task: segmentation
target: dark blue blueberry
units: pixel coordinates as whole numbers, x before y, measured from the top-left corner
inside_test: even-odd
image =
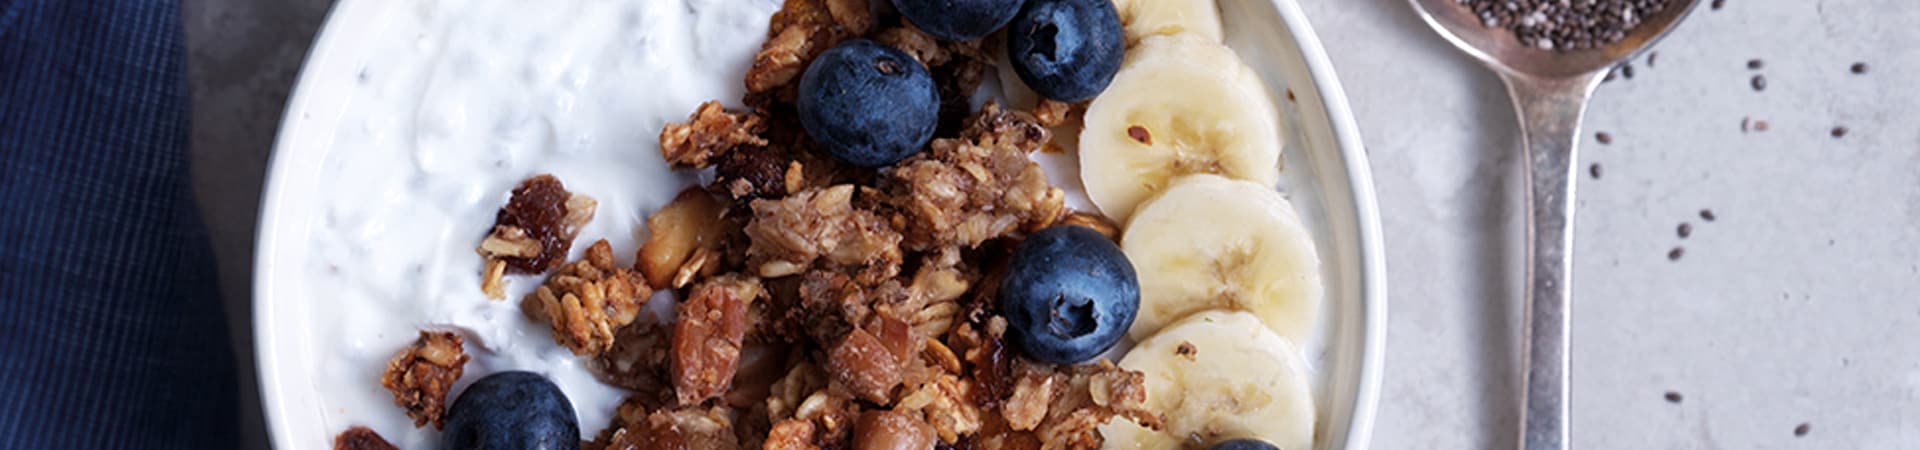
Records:
[[[1209,450],[1280,450],[1275,446],[1260,440],[1245,438],[1240,438],[1219,442],[1210,447]]]
[[[1010,25],[1007,33],[1010,59],[1017,74],[1033,90],[1049,98],[1067,102],[1077,102],[1091,99],[1105,89],[1119,69],[1124,53],[1124,37],[1121,23],[1111,0],[1032,0]]]
[[[865,39],[844,41],[823,53],[812,62],[800,81],[796,107],[801,121],[809,136],[824,145],[829,153],[850,164],[870,168],[890,165],[922,150],[933,136],[938,118],[939,94],[927,69],[915,58],[899,50]]]
[[[1117,244],[1100,233],[1082,226],[1062,225],[1048,228],[1032,235],[1015,250],[999,292],[999,306],[1009,325],[1006,338],[1033,359],[1050,363],[1063,364],[1083,362],[1104,352],[1117,343],[1135,320],[1140,296],[1136,271]]]
[[[513,371],[493,374],[478,380],[457,397],[449,410],[442,436],[442,449],[554,450],[578,450],[580,443],[580,434],[574,410],[563,392],[553,383],[543,376],[529,372]]]
[[[916,27],[934,36],[944,39],[958,41],[979,39],[1007,25],[1021,9],[1024,0],[893,0],[894,7]]]

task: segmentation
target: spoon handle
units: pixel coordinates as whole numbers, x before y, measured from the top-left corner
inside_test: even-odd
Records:
[[[1526,388],[1522,403],[1522,450],[1559,450],[1569,448],[1569,352],[1572,244],[1578,135],[1587,102],[1598,81],[1594,74],[1565,79],[1541,79],[1506,73],[1505,79],[1519,116],[1527,165],[1526,178],[1529,189],[1529,220],[1526,228],[1530,263],[1527,278],[1521,384]]]

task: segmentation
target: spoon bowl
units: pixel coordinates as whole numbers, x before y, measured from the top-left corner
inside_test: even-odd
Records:
[[[1506,27],[1487,27],[1472,10],[1455,0],[1410,0],[1423,19],[1443,37],[1470,55],[1497,70],[1540,78],[1565,78],[1607,70],[1631,58],[1656,42],[1674,28],[1697,4],[1699,0],[1671,0],[1668,6],[1627,32],[1623,39],[1591,49],[1568,51],[1547,50],[1525,45]]]
[[[1519,448],[1526,450],[1564,450],[1570,445],[1570,394],[1568,381],[1571,326],[1572,241],[1580,125],[1589,99],[1607,70],[1626,61],[1664,37],[1696,6],[1699,0],[1671,0],[1665,8],[1642,21],[1619,40],[1590,49],[1562,51],[1527,46],[1507,27],[1490,27],[1458,0],[1409,0],[1421,17],[1445,39],[1496,71],[1508,87],[1519,120],[1526,165],[1525,181],[1529,188],[1526,231],[1528,259],[1522,330],[1520,425]]]

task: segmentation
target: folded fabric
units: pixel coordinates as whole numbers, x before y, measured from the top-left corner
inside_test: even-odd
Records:
[[[0,0],[0,341],[0,449],[208,449],[236,447],[236,391],[233,356],[214,278],[215,268],[188,182],[188,109],[179,4],[164,0]]]

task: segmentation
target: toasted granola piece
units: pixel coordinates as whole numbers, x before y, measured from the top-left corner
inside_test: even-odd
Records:
[[[695,407],[655,411],[641,419],[626,423],[610,435],[605,450],[678,450],[689,449],[736,450],[740,448],[737,438],[732,430],[733,425],[726,409],[717,406],[706,408]]]
[[[673,169],[702,169],[710,166],[716,157],[742,146],[765,146],[768,142],[760,135],[767,129],[763,115],[751,112],[743,113],[726,112],[719,101],[707,101],[699,106],[685,123],[668,123],[659,135],[659,142],[662,155]]]
[[[509,201],[496,215],[496,220],[491,232],[476,250],[493,265],[493,261],[504,261],[506,272],[521,274],[534,274],[544,272],[559,264],[565,257],[580,228],[592,219],[597,202],[588,196],[568,192],[558,179],[548,174],[541,174],[523,181],[515,188]]]
[[[464,353],[462,337],[454,332],[421,330],[416,341],[390,359],[381,380],[382,385],[394,394],[394,403],[405,411],[406,415],[414,420],[414,426],[419,427],[432,423],[436,429],[442,428],[447,405],[447,395],[463,372],[464,366],[470,357]]]
[[[1082,226],[1093,230],[1108,238],[1117,242],[1120,236],[1119,226],[1106,217],[1098,214],[1078,211],[1070,211],[1060,220],[1059,224]]]
[[[902,238],[889,222],[870,210],[854,207],[855,185],[837,185],[828,188],[803,191],[780,200],[757,200],[752,203],[754,216],[744,229],[752,244],[748,250],[749,266],[760,276],[768,278],[799,274],[819,260],[834,266],[880,271],[879,277],[890,277],[897,272],[902,256],[900,245]]]
[[[747,329],[746,312],[748,304],[761,296],[762,288],[757,279],[735,275],[727,275],[710,280],[701,286],[679,307],[679,319],[674,328],[671,361],[671,370],[677,401],[682,405],[692,405],[725,394],[736,372],[744,337]]]
[[[851,33],[857,35],[865,34],[871,27],[874,21],[867,0],[826,0],[826,6],[831,16],[839,26]]]
[[[875,41],[897,49],[910,55],[929,67],[935,67],[946,63],[953,57],[942,45],[939,39],[915,27],[907,26],[900,26],[879,31],[872,37]]]
[[[600,354],[612,346],[616,331],[632,322],[653,293],[639,273],[616,264],[609,242],[603,239],[596,242],[586,251],[585,258],[565,265],[541,286],[522,300],[521,307],[530,318],[551,324],[554,340],[577,355],[588,356]]]
[[[1033,431],[1044,449],[1097,449],[1105,442],[1096,430],[1099,426],[1116,417],[1133,421],[1156,430],[1163,426],[1164,418],[1145,408],[1144,375],[1136,371],[1122,370],[1105,359],[1095,364],[1068,366],[1043,366],[1021,362],[1016,370],[1019,374],[1014,392],[1000,411],[1012,429],[1018,431]]]
[[[911,390],[896,403],[894,410],[919,412],[944,443],[951,444],[959,442],[961,436],[974,434],[980,431],[986,409],[974,401],[976,385],[972,380],[960,378],[952,374],[942,373]]]
[[[674,400],[669,370],[672,336],[670,327],[647,321],[637,321],[617,330],[611,346],[588,362],[588,367],[601,382],[632,391],[626,401],[650,409],[656,409],[672,404]]]
[[[745,82],[748,94],[748,103],[764,109],[776,101],[791,101],[792,87],[808,63],[822,52],[844,40],[854,37],[864,31],[856,31],[842,24],[842,19],[835,17],[836,4],[846,22],[856,26],[863,23],[851,7],[854,2],[834,0],[786,0],[781,9],[770,18],[768,37],[747,73]]]
[[[722,247],[726,242],[728,227],[725,206],[702,188],[696,186],[685,189],[673,200],[647,219],[648,238],[640,249],[637,265],[653,289],[683,288],[698,275],[710,275],[722,267]]]
[[[1064,208],[1064,191],[1049,184],[1043,170],[1026,153],[1046,141],[1047,131],[1019,112],[1004,112],[990,103],[969,128],[970,137],[959,139],[936,139],[926,153],[909,158],[884,175],[893,206],[905,215],[895,223],[901,224],[907,249],[924,250],[953,246],[972,248],[986,241],[1021,230],[1035,230],[1054,222]]]
[[[334,450],[397,450],[397,448],[382,437],[376,432],[364,426],[354,426],[336,436],[333,446]]]

